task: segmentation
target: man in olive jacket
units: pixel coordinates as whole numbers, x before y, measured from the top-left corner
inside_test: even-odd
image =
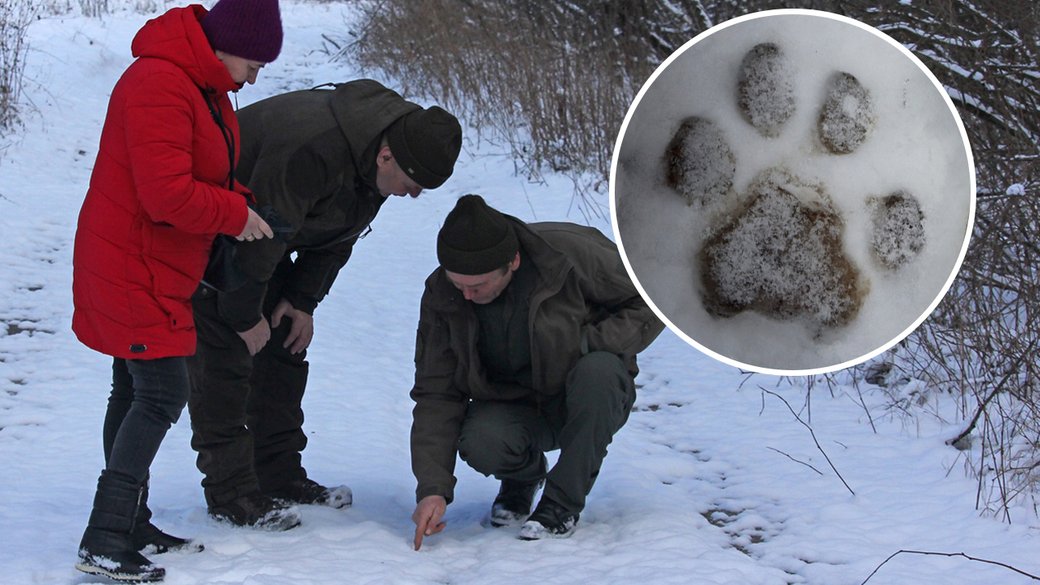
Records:
[[[442,517],[454,494],[456,453],[477,471],[501,479],[500,491],[492,506],[490,522],[493,526],[522,525],[518,537],[527,540],[571,535],[613,436],[626,421],[635,398],[636,354],[648,346],[664,328],[629,280],[615,245],[596,229],[568,223],[526,223],[490,208],[479,195],[466,195],[448,215],[438,235],[437,252],[440,265],[426,281],[417,333],[411,456],[416,481],[415,546],[444,527]],[[558,462],[550,470],[543,452],[560,449]],[[544,492],[533,514],[531,507],[536,490],[544,483]]]
[[[341,508],[351,504],[352,494],[345,485],[331,490],[308,478],[300,458],[306,443],[301,404],[309,371],[305,353],[313,334],[313,314],[389,194],[417,197],[422,189],[438,188],[452,173],[461,145],[461,128],[456,118],[439,107],[422,108],[373,80],[359,80],[324,89],[292,92],[258,102],[238,111],[243,145],[235,177],[251,189],[261,210],[275,210],[281,237],[237,244],[235,261],[247,284],[229,292],[202,285],[193,300],[199,348],[190,365],[192,388],[189,403],[198,468],[206,475],[202,482],[210,515],[237,524],[280,530],[299,524],[298,512],[287,504],[323,504]]]

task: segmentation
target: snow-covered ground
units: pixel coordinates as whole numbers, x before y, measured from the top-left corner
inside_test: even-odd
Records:
[[[345,511],[305,506],[301,528],[276,534],[230,527],[207,518],[192,450],[187,412],[171,431],[152,468],[152,500],[157,523],[173,533],[198,537],[207,545],[204,553],[157,555],[171,585],[201,584],[297,585],[343,583],[414,584],[541,583],[767,585],[856,585],[899,549],[956,553],[1006,564],[1039,576],[1037,520],[1029,511],[1015,509],[1011,526],[975,513],[976,485],[962,474],[963,455],[942,444],[954,429],[934,422],[886,418],[878,396],[866,395],[877,433],[851,388],[806,391],[765,375],[750,377],[706,357],[667,331],[641,356],[640,395],[628,424],[617,436],[576,532],[570,540],[522,542],[507,530],[482,525],[498,485],[460,463],[457,499],[447,512],[448,529],[412,551],[414,488],[407,455],[414,333],[423,279],[435,265],[434,238],[440,222],[459,195],[476,191],[502,210],[528,220],[584,219],[571,200],[570,181],[560,178],[533,185],[513,176],[511,160],[470,143],[449,183],[417,200],[391,199],[317,314],[310,387],[305,402],[310,443],[304,463],[315,480],[352,486],[356,505]],[[100,431],[110,377],[110,359],[81,347],[70,332],[71,243],[111,87],[129,61],[129,41],[146,17],[129,11],[97,19],[46,16],[31,26],[27,92],[35,110],[0,162],[0,531],[0,581],[17,585],[102,582],[75,572],[72,565],[102,462]],[[239,96],[240,106],[281,91],[357,77],[357,70],[320,52],[322,34],[343,35],[345,15],[341,6],[282,1],[287,38],[282,56]],[[955,557],[899,554],[868,580],[873,585],[1025,584],[1037,580],[1002,566]],[[787,400],[816,435],[800,423],[777,395]]]

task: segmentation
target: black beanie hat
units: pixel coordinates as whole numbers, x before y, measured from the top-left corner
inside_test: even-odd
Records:
[[[515,230],[510,221],[504,215],[487,205],[481,196],[472,194],[461,197],[454,208],[447,216],[437,238],[437,256],[441,266],[451,272],[464,275],[477,275],[489,273],[506,265],[515,258],[519,245]]]
[[[387,143],[401,169],[420,186],[426,189],[435,189],[444,183],[451,175],[461,148],[462,133],[460,125],[456,117],[438,106],[433,106],[427,109],[412,111],[395,121],[387,130]]]

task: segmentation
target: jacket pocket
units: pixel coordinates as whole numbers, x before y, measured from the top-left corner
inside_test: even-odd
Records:
[[[191,234],[165,224],[153,224],[143,232],[143,260],[150,274],[152,295],[168,317],[171,328],[175,330],[194,328],[190,299],[197,287],[205,268],[213,235]]]

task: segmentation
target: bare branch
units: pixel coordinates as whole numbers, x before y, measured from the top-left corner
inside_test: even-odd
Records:
[[[900,550],[887,557],[881,564],[876,567],[860,585],[864,585],[886,564],[895,557],[901,554],[907,554],[937,556],[954,557],[961,557],[971,561],[999,566],[1032,579],[1040,581],[1040,577],[1018,569],[1013,566],[1000,562],[970,556],[962,552],[954,553],[908,550]]]
[[[833,471],[845,486],[852,495],[856,495],[854,491],[844,479],[820,444],[812,427],[803,421],[790,405],[786,399],[776,393],[759,386],[760,390],[777,398],[783,402],[797,421],[808,429],[817,448],[821,452]]]
[[[806,462],[797,459],[793,457],[787,453],[772,447],[767,447],[767,449],[771,450],[784,456],[795,462],[803,465],[810,468],[818,474],[822,476],[824,474],[814,466]]]

